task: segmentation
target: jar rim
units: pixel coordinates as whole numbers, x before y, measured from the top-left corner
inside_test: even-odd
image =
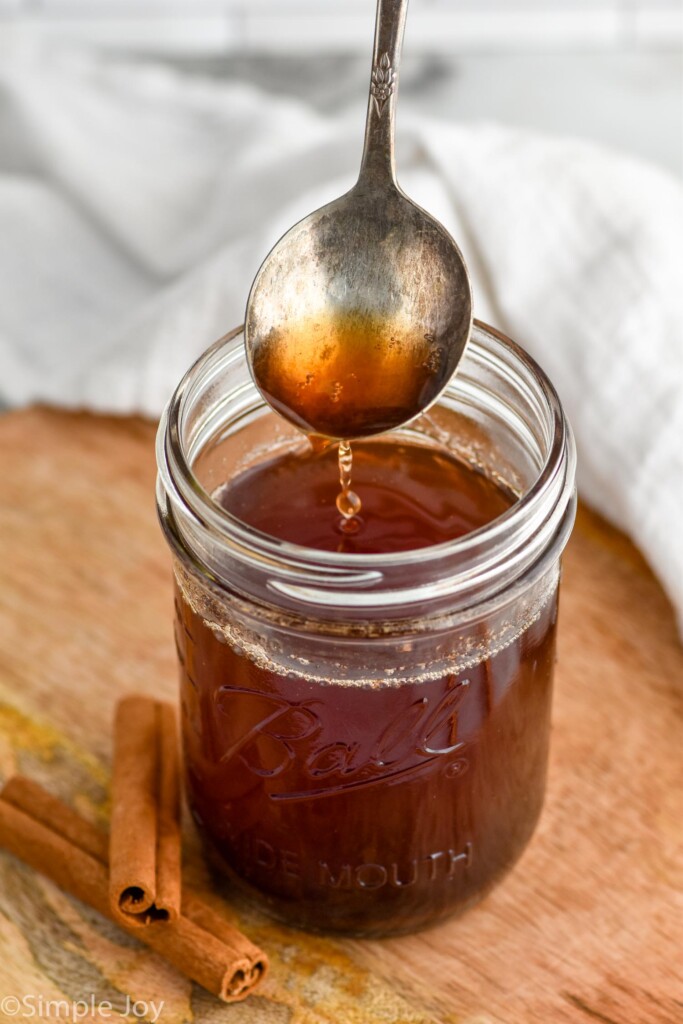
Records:
[[[555,389],[537,362],[519,344],[477,319],[465,354],[473,361],[502,364],[532,391],[548,435],[547,455],[534,482],[501,516],[465,535],[438,544],[400,552],[364,554],[324,551],[281,540],[255,529],[221,507],[204,488],[192,469],[192,455],[182,436],[188,409],[199,387],[207,387],[217,371],[217,361],[239,351],[235,345],[244,328],[237,327],[209,347],[183,376],[161,417],[157,438],[158,497],[161,516],[189,517],[193,525],[192,538],[180,528],[184,546],[191,549],[198,532],[231,549],[236,559],[257,559],[277,580],[270,579],[270,590],[314,604],[334,603],[311,592],[319,587],[337,595],[349,588],[391,591],[393,570],[457,565],[442,582],[449,594],[489,591],[487,573],[503,584],[500,568],[504,562],[510,571],[522,561],[530,564],[530,543],[539,556],[560,530],[562,547],[573,523],[575,450],[572,432]],[[413,588],[400,586],[392,605],[417,596]],[[372,605],[369,593],[361,605]],[[440,587],[434,579],[430,591]]]

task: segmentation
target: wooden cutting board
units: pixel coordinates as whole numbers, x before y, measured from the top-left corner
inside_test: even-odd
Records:
[[[388,941],[335,941],[303,935],[237,907],[237,920],[272,955],[273,971],[257,997],[228,1008],[190,983],[159,959],[7,855],[0,854],[0,995],[25,999],[108,1000],[121,1013],[127,998],[164,1003],[159,1023],[312,1024],[668,1024],[683,1020],[681,737],[680,719],[683,660],[670,605],[631,543],[583,509],[565,557],[553,737],[547,802],[539,829],[520,863],[499,888],[467,916],[421,934]],[[97,822],[107,823],[111,712],[118,695],[132,690],[174,698],[176,686],[169,558],[155,519],[153,426],[140,420],[105,418],[35,409],[0,417],[0,772],[27,772]],[[206,881],[204,865],[191,837],[186,857],[190,877]],[[12,1002],[4,1005],[4,1020],[20,1020]]]

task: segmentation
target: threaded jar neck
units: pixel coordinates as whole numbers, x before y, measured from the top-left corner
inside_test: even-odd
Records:
[[[476,321],[466,354],[437,406],[454,413],[464,430],[442,437],[430,413],[414,421],[400,434],[413,443],[442,444],[446,450],[499,479],[519,497],[503,515],[470,534],[435,546],[391,554],[351,554],[315,550],[284,542],[253,529],[223,509],[206,490],[195,471],[201,453],[219,437],[233,433],[268,410],[249,375],[240,329],[215,344],[193,365],[178,386],[161,419],[157,440],[159,513],[167,536],[179,557],[217,588],[224,588],[240,600],[305,620],[352,623],[378,619],[385,623],[462,614],[470,607],[491,601],[558,558],[568,538],[575,514],[575,451],[572,433],[554,388],[539,366],[516,344],[484,324]]]

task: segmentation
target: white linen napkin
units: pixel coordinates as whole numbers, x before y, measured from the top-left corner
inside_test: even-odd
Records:
[[[0,55],[0,394],[10,405],[38,401],[98,410],[158,414],[193,357],[243,318],[248,287],[262,259],[283,231],[303,215],[351,187],[358,169],[362,129],[357,113],[326,118],[301,103],[263,93],[245,84],[186,75],[159,66],[25,45],[11,38]],[[510,334],[540,361],[560,392],[577,436],[582,497],[636,540],[668,591],[683,624],[683,189],[678,181],[653,167],[577,139],[550,138],[491,124],[463,126],[398,115],[398,165],[404,190],[444,223],[461,245],[474,278],[475,314]]]

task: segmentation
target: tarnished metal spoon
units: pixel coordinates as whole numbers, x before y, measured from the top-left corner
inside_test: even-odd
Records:
[[[458,246],[442,225],[415,204],[400,190],[395,177],[394,127],[399,61],[408,0],[378,0],[373,62],[363,156],[358,182],[347,194],[307,216],[288,231],[272,249],[256,275],[247,304],[245,334],[248,358],[256,385],[272,407],[304,431],[336,439],[350,439],[380,433],[407,422],[436,401],[457,367],[471,331],[472,303],[469,276]]]

